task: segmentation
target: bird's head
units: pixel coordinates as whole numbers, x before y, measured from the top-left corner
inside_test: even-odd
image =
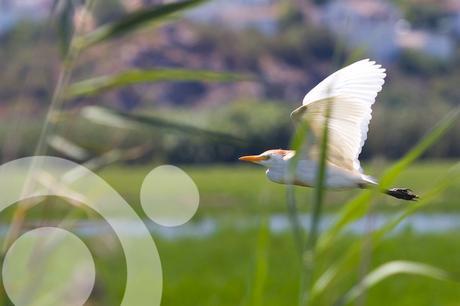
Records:
[[[285,164],[288,159],[294,155],[294,151],[288,150],[276,149],[278,150],[269,150],[262,153],[258,155],[243,156],[238,159],[240,160],[250,162],[262,165],[270,168],[280,164]]]

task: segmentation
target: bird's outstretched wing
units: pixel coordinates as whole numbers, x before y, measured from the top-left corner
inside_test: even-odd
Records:
[[[320,141],[326,119],[328,106],[330,111],[328,129],[329,136],[328,145],[328,161],[340,167],[353,171],[361,171],[358,158],[367,137],[368,127],[371,117],[371,107],[374,102],[378,92],[381,91],[385,76],[385,70],[372,61],[365,59],[350,65],[332,74],[315,87],[305,96],[302,106],[292,112],[291,117],[296,120],[301,119],[307,120],[316,139],[316,143],[309,152],[316,158],[318,154]]]

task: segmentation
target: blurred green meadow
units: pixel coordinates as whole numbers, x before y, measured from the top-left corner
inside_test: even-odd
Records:
[[[224,220],[221,227],[214,233],[206,237],[170,241],[156,238],[163,261],[165,280],[164,305],[254,305],[255,284],[260,260],[266,260],[261,287],[260,305],[295,305],[299,287],[298,281],[301,268],[298,262],[292,235],[289,230],[279,233],[269,233],[266,243],[260,246],[260,228],[267,217],[274,213],[286,215],[285,187],[269,183],[259,167],[229,166],[216,166],[184,169],[192,176],[200,190],[201,196],[200,208],[195,218],[210,216]],[[392,259],[411,260],[435,264],[457,275],[460,271],[460,242],[455,230],[439,233],[418,233],[408,228],[386,240],[369,257],[369,268]],[[370,291],[367,296],[369,305],[386,305],[390,299],[392,305],[456,305],[460,298],[460,285],[452,283],[438,283],[432,280],[403,275],[396,280],[388,280]],[[453,163],[449,162],[428,162],[418,164],[404,173],[398,183],[402,186],[410,186],[423,194],[432,182],[441,177]],[[420,213],[459,212],[460,189],[454,185]],[[137,190],[128,190],[126,185],[116,179],[119,168],[105,170],[102,175],[135,203]],[[327,194],[328,212],[334,213],[340,205],[356,193],[347,191],[332,191]],[[375,210],[391,214],[408,204],[382,196],[377,201]],[[311,190],[298,187],[297,194],[301,212],[309,211],[311,203]],[[331,256],[339,257],[343,248],[353,240],[366,237],[362,235],[345,235],[335,247]],[[145,168],[123,171],[125,178],[134,183],[142,179]],[[236,225],[246,217],[247,222],[253,222],[250,228],[243,230]],[[328,305],[338,292],[328,292],[324,305]],[[360,275],[347,275],[350,283],[356,281]]]
[[[206,218],[216,219],[219,226],[211,233],[204,233],[181,238],[167,239],[153,235],[161,255],[164,273],[164,288],[163,305],[296,305],[299,289],[299,278],[302,268],[297,259],[296,248],[291,231],[287,228],[280,232],[263,233],[264,223],[273,214],[287,215],[285,198],[286,187],[268,182],[262,168],[241,165],[223,166],[214,165],[203,167],[189,167],[183,168],[194,180],[200,191],[200,206],[196,216],[189,222],[198,223]],[[435,228],[430,232],[430,223],[426,223],[427,231],[419,232],[404,223],[402,230],[387,236],[379,247],[370,254],[366,254],[365,247],[360,255],[365,262],[365,268],[370,269],[390,260],[410,260],[436,265],[455,275],[460,274],[460,223],[455,227],[440,232]],[[386,280],[367,292],[364,298],[367,305],[458,305],[460,298],[460,284],[452,282],[440,282],[426,278],[411,276],[396,276]],[[444,175],[455,162],[443,161],[432,161],[415,164],[402,174],[396,186],[409,186],[421,194]],[[138,187],[149,169],[144,167],[111,167],[100,174],[109,182],[137,208],[138,204]],[[440,214],[460,215],[460,180],[457,176],[457,181],[438,197],[418,213],[436,216]],[[382,212],[391,216],[412,204],[382,195],[376,200],[373,213]],[[325,261],[340,257],[345,249],[355,240],[366,239],[367,233],[346,233],[333,247]],[[329,191],[327,195],[326,213],[334,214],[344,202],[357,194],[353,191]],[[355,271],[345,276],[345,281],[340,289],[327,292],[318,305],[332,305],[334,299],[359,279],[361,272]],[[312,189],[296,188],[300,212],[311,211]],[[367,165],[368,172],[377,175],[384,165]],[[174,231],[187,233],[187,226],[182,231],[180,227]],[[369,229],[373,228],[372,217],[369,217]],[[317,265],[325,265],[320,258]],[[242,227],[241,222],[246,223],[247,227]]]
[[[113,165],[98,173],[119,192],[149,226],[161,257],[164,282],[162,305],[296,305],[300,287],[299,279],[302,268],[290,226],[279,226],[274,219],[287,216],[286,187],[267,181],[263,168],[236,164],[232,165],[191,166],[182,168],[193,178],[200,192],[200,206],[195,216],[186,225],[167,229],[150,222],[139,204],[139,192],[143,179],[157,164],[131,166]],[[460,175],[448,188],[415,215],[420,215],[433,221],[422,224],[422,229],[409,222],[403,223],[399,229],[386,235],[376,249],[370,250],[364,245],[359,256],[361,263],[342,278],[337,286],[332,287],[318,301],[318,305],[333,305],[336,297],[345,294],[362,276],[362,269],[370,270],[388,261],[399,260],[415,261],[434,265],[454,275],[460,275],[460,257],[455,255],[460,253],[459,223]],[[30,210],[25,222],[24,231],[39,226],[59,226],[74,232],[86,243],[93,254],[97,270],[96,286],[87,305],[117,305],[121,301],[126,275],[124,256],[114,232],[93,230],[85,231],[85,219],[102,226],[106,222],[96,213],[70,205],[61,199],[52,197]],[[362,301],[368,305],[412,305],[460,305],[460,284],[452,281],[441,281],[409,275],[399,275],[388,278],[366,292]],[[392,218],[414,203],[403,202],[381,194],[375,201],[371,212],[364,220],[364,228],[343,233],[327,252],[327,256],[318,259],[317,266],[325,269],[331,260],[340,259],[354,242],[369,239],[369,232],[380,226],[375,218],[382,215]],[[431,161],[416,163],[401,175],[396,186],[409,186],[422,195],[441,179],[456,162],[450,161]],[[326,196],[325,216],[336,216],[344,203],[357,195],[361,191],[327,191]],[[309,215],[312,205],[312,189],[298,187],[295,191],[300,214]],[[378,176],[387,165],[381,162],[364,165],[368,172]],[[2,214],[3,223],[8,221],[16,208],[14,205]],[[435,225],[446,220],[446,216],[454,217],[454,223]],[[213,227],[206,226],[211,220]],[[148,288],[149,284],[139,284]]]
[[[166,230],[148,220],[139,205],[139,190],[145,176],[156,164],[138,166],[109,166],[99,174],[116,189],[135,209],[150,227],[161,257],[164,281],[163,300],[162,305],[296,305],[300,287],[299,279],[302,269],[290,227],[277,228],[270,218],[288,216],[285,198],[286,187],[268,182],[262,168],[242,165],[214,165],[183,168],[192,177],[200,192],[200,205],[196,215],[186,225]],[[360,269],[370,269],[390,260],[410,260],[434,265],[454,275],[460,275],[460,223],[442,226],[426,223],[424,231],[403,222],[402,227],[394,233],[389,233],[375,250],[367,252],[365,246],[357,259],[363,262],[361,268],[343,276],[339,286],[333,288],[318,300],[318,305],[330,305],[362,277]],[[63,218],[72,219],[77,223],[60,225],[78,234],[93,252],[97,269],[97,284],[87,305],[115,305],[120,302],[126,276],[123,253],[114,233],[93,231],[86,234],[79,221],[88,220],[87,213],[56,198],[51,198],[30,210],[25,229],[37,226],[37,222],[43,226],[59,224]],[[443,282],[421,277],[401,275],[388,278],[370,290],[362,297],[367,305],[409,305],[457,305],[460,298],[460,284],[453,282]],[[378,226],[372,216],[386,215],[390,218],[413,204],[382,195],[376,200],[372,211],[361,230],[348,232],[342,235],[323,258],[319,258],[317,265],[326,269],[328,262],[339,259],[353,242],[368,239],[370,231]],[[451,161],[428,161],[415,164],[402,174],[396,186],[409,186],[422,195],[446,173],[455,163]],[[460,178],[415,215],[433,216],[433,222],[439,222],[437,218],[448,216],[460,218]],[[342,205],[360,191],[328,191],[326,199],[325,215],[335,216]],[[295,188],[300,214],[307,214],[311,211],[312,189]],[[386,166],[382,163],[365,165],[368,172],[377,175]],[[98,224],[105,224],[104,219],[92,212],[88,219]],[[2,220],[8,220],[16,207],[12,207],[2,215]],[[199,226],[212,219],[214,226],[210,230]],[[139,284],[146,287],[150,284]]]
[[[190,175],[199,188],[201,196],[200,209],[197,213],[196,218],[217,215],[223,216],[246,215],[250,213],[257,214],[262,212],[269,213],[275,213],[286,212],[286,187],[269,181],[266,177],[264,168],[256,165],[247,165],[242,162],[228,165],[185,166],[181,168]],[[134,207],[139,208],[139,189],[144,178],[155,164],[138,166],[111,166],[101,171],[100,175],[132,203]],[[407,186],[421,194],[443,178],[447,171],[458,161],[440,160],[419,162],[400,175],[394,186]],[[430,212],[459,212],[460,189],[453,183],[447,190],[423,210]],[[335,210],[360,192],[360,190],[332,190],[327,193],[326,208],[330,210]],[[408,204],[401,201],[396,201],[389,197],[382,195],[374,209],[386,211],[397,211]],[[295,187],[297,195],[299,208],[304,211],[309,209],[312,195],[312,188]],[[378,162],[364,165],[365,172],[378,178],[387,166],[388,162]]]

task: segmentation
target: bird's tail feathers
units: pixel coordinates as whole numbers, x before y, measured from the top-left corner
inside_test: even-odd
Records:
[[[368,175],[362,174],[362,178],[368,183],[371,185],[378,185],[378,183],[377,179],[373,177]]]
[[[396,198],[409,201],[417,201],[418,197],[419,198],[411,189],[405,188],[393,188],[386,190],[385,193]]]

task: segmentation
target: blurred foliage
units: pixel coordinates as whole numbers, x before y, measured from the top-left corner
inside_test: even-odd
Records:
[[[178,163],[228,161],[235,161],[237,157],[249,151],[253,153],[260,153],[271,147],[288,147],[293,125],[289,117],[290,107],[274,102],[240,101],[220,107],[213,107],[194,111],[192,117],[187,109],[174,108],[160,108],[150,112],[144,112],[142,115],[131,113],[119,117],[120,121],[115,118],[103,118],[100,113],[98,119],[85,110],[84,116],[76,116],[74,111],[63,113],[57,122],[56,134],[65,136],[68,141],[77,145],[86,151],[92,156],[103,154],[111,150],[114,146],[125,149],[148,143],[153,146],[140,157],[139,161],[149,161],[154,155],[157,160],[173,163]],[[34,140],[39,136],[41,123],[43,118],[38,117],[33,120],[28,120],[27,124],[21,124],[15,135],[17,142],[15,142],[17,154],[21,156],[26,156],[32,154],[35,144]],[[8,127],[15,123],[15,119],[1,121],[0,127],[0,143],[7,143],[8,133]],[[118,116],[123,112],[107,109],[106,112]]]
[[[335,64],[355,55],[351,50],[342,50],[340,42],[326,30],[305,25],[302,16],[287,9],[280,31],[269,36],[252,29],[240,32],[190,24],[198,35],[197,43],[190,48],[176,41],[180,49],[191,51],[187,59],[199,54],[211,63],[203,69],[211,67],[216,54],[224,59],[220,71],[233,71],[229,74],[199,69],[176,69],[182,64],[171,61],[166,69],[154,62],[154,70],[123,70],[115,74],[94,74],[98,69],[89,65],[78,72],[78,56],[91,44],[104,59],[121,41],[110,42],[114,37],[135,36],[134,31],[157,22],[204,1],[193,0],[154,6],[126,14],[120,1],[106,2],[107,7],[94,7],[98,27],[78,37],[77,43],[73,44],[69,34],[74,29],[67,23],[73,14],[73,7],[67,6],[61,15],[63,28],[45,37],[51,41],[43,41],[26,49],[15,45],[19,39],[13,35],[34,33],[35,29],[17,29],[0,38],[8,44],[0,53],[1,61],[22,56],[27,58],[39,50],[45,54],[48,42],[56,42],[59,31],[64,46],[70,48],[64,60],[64,71],[58,79],[64,88],[75,79],[89,79],[71,85],[72,100],[62,109],[51,103],[50,129],[39,130],[44,117],[43,107],[34,101],[58,101],[60,85],[57,92],[35,90],[55,83],[53,69],[60,70],[55,58],[47,56],[44,68],[35,63],[28,66],[14,60],[10,67],[13,71],[2,79],[1,91],[7,101],[4,105],[7,115],[12,100],[21,120],[5,115],[0,141],[5,151],[16,151],[5,156],[27,155],[35,151],[35,139],[45,140],[55,153],[86,162],[93,169],[99,169],[116,161],[144,162],[153,159],[175,163],[233,161],[244,152],[256,154],[274,147],[288,147],[293,130],[289,115],[292,106],[300,103],[301,94],[337,68]],[[460,54],[449,62],[439,62],[413,51],[403,52],[395,64],[387,66],[393,72],[375,110],[379,114],[372,122],[370,140],[364,151],[365,156],[383,155],[394,158],[409,152],[383,175],[381,187],[385,189],[397,179],[415,159],[425,153],[430,156],[456,156],[460,153],[458,111],[447,117],[427,136],[423,137],[438,119],[458,105],[458,91],[449,87],[458,83]],[[306,261],[308,280],[300,283],[301,292],[308,291],[307,301],[312,305],[338,305],[353,300],[374,285],[397,273],[410,273],[445,279],[451,275],[430,266],[407,261],[376,265],[372,273],[367,274],[367,259],[379,245],[384,243],[384,237],[406,218],[429,203],[458,180],[458,168],[450,169],[446,176],[431,184],[418,203],[407,207],[396,217],[388,219],[367,236],[351,241],[343,236],[348,226],[371,210],[373,202],[380,194],[380,190],[368,190],[346,203],[328,231],[319,231],[325,192],[321,185],[326,172],[327,145],[323,142],[321,155],[322,164],[315,191],[313,218],[307,249],[299,258]],[[101,100],[88,96],[112,89],[161,81],[211,81],[241,80],[234,72],[252,73],[258,76],[262,89],[255,98],[238,98],[230,103],[204,103],[182,108],[162,106],[147,99],[129,111],[118,108],[111,93]],[[267,223],[260,228],[253,291],[248,294],[255,304],[264,304],[264,287],[269,285],[268,266],[285,267],[282,263],[269,265],[270,235]],[[242,179],[238,171],[238,177],[206,175],[206,179],[213,179],[215,186],[223,186],[226,191]],[[202,280],[208,278],[207,286],[216,284],[216,270],[202,270]],[[119,173],[115,176],[132,193],[132,182]],[[219,253],[225,246],[221,243],[211,243],[205,250]],[[238,186],[246,198],[254,186],[246,182]],[[449,128],[453,128],[441,144],[427,151]],[[284,285],[288,284],[291,290],[299,277],[295,272]],[[228,274],[220,273],[226,288],[233,290],[236,286],[228,286]],[[241,243],[236,243],[238,252],[250,252],[252,245],[241,248]],[[206,263],[222,265],[219,254]],[[431,11],[419,23],[431,25]],[[17,83],[26,79],[28,88],[18,88]],[[232,294],[231,298],[239,301],[241,294]],[[165,296],[175,298],[183,296],[168,294],[168,287]],[[93,66],[105,65],[93,59]],[[299,101],[287,103],[295,95]],[[223,198],[213,198],[212,203],[219,202]],[[297,273],[301,269],[294,259],[295,264]],[[109,75],[93,78],[87,75]],[[192,254],[192,258],[200,258],[199,254]],[[21,227],[21,220],[13,221]],[[267,101],[271,96],[278,101]],[[71,78],[74,66],[77,71]],[[232,267],[231,272],[240,273]],[[48,63],[51,68],[45,73]]]
[[[260,153],[271,147],[287,147],[292,129],[288,108],[278,103],[249,101],[242,100],[228,105],[195,111],[191,119],[189,111],[166,110],[158,112],[165,118],[179,118],[181,122],[189,123],[196,122],[210,130],[218,131],[238,137],[242,142],[229,144],[223,141],[216,142],[204,137],[192,137],[185,135],[164,135],[163,140],[167,149],[162,156],[167,160],[171,162],[185,163],[196,162],[234,161],[246,152]]]
[[[74,33],[74,24],[73,19],[75,12],[76,5],[75,1],[71,0],[65,0],[63,1],[55,1],[54,6],[55,4],[55,11],[57,11],[58,18],[57,28],[61,37],[60,42],[60,46],[62,55],[67,54],[70,43]]]
[[[163,129],[159,132],[129,131],[129,142],[139,144],[143,137],[156,140],[156,149],[147,152],[143,160],[154,158],[167,159],[172,162],[234,161],[240,153],[257,153],[272,147],[288,147],[293,126],[288,115],[300,102],[304,94],[326,76],[337,69],[336,62],[343,62],[351,56],[359,58],[353,50],[344,49],[340,41],[324,28],[315,27],[289,3],[285,1],[278,31],[269,35],[251,29],[235,30],[187,21],[158,30],[158,36],[137,29],[149,27],[156,18],[169,20],[177,10],[192,7],[202,1],[196,0],[161,6],[151,6],[146,10],[130,12],[116,0],[101,5],[95,3],[96,28],[79,36],[80,42],[90,38],[92,42],[105,42],[85,51],[74,71],[70,90],[79,95],[99,94],[94,97],[75,97],[68,100],[64,108],[76,116],[85,105],[95,104],[125,112],[148,113],[166,119],[170,116],[194,126],[230,134],[247,140],[245,144],[234,146],[197,136],[181,136]],[[381,157],[394,159],[399,157],[420,139],[437,120],[460,102],[460,50],[451,60],[438,60],[414,50],[406,50],[393,62],[385,65],[388,71],[386,83],[375,104],[368,138],[362,154],[363,158]],[[5,123],[4,137],[0,136],[0,145],[10,144],[13,128],[19,121],[23,126],[16,130],[29,130],[27,140],[38,136],[39,121],[51,96],[59,65],[56,46],[63,28],[48,28],[43,23],[23,22],[0,36],[0,60],[6,64],[0,78],[0,96],[1,114]],[[89,143],[93,154],[107,150],[103,134],[109,130],[91,129],[84,124],[74,128],[70,121],[59,121],[62,137],[70,136],[72,142]],[[436,146],[425,153],[424,157],[460,157],[460,122],[453,128]],[[254,87],[252,96],[236,94],[240,88],[226,81],[239,81],[242,75],[255,76],[251,84],[240,85]],[[26,155],[32,153],[33,141],[26,141],[14,140],[17,152]],[[417,9],[414,1],[398,3],[406,15]],[[156,37],[169,37],[171,45],[155,48]],[[181,40],[184,27],[194,35],[191,44]],[[125,55],[138,52],[130,61],[124,60]],[[222,90],[217,95],[212,92],[215,88]],[[181,109],[171,109],[179,104]],[[215,70],[232,72],[221,73]],[[232,100],[226,101],[228,95]]]
[[[421,77],[427,77],[449,73],[449,63],[445,60],[437,59],[421,53],[414,50],[409,49],[402,52],[399,58],[399,65],[403,72],[407,74],[416,76]]]
[[[405,14],[405,18],[415,27],[419,28],[438,29],[442,27],[444,18],[450,14],[447,8],[449,6],[441,4],[447,2],[442,0],[440,1],[413,1],[401,1],[401,6],[403,9]]]
[[[183,81],[196,81],[219,82],[227,82],[249,80],[249,76],[244,76],[240,74],[197,70],[175,69],[155,69],[151,70],[128,70],[116,75],[102,76],[89,79],[76,83],[72,84],[68,91],[68,97],[71,98],[82,96],[89,96],[97,94],[101,92],[110,90],[135,84],[174,81],[182,80]]]
[[[104,24],[120,18],[124,15],[125,11],[124,7],[120,0],[106,0],[102,1],[95,1],[92,11],[94,15],[97,20],[98,24]]]
[[[174,14],[206,1],[207,0],[187,0],[178,2],[154,6],[145,9],[141,9],[126,15],[114,22],[104,24],[100,27],[80,38],[78,44],[84,47],[107,40],[129,34],[140,28],[148,25],[153,22],[158,22]],[[107,5],[104,1],[104,7]]]

